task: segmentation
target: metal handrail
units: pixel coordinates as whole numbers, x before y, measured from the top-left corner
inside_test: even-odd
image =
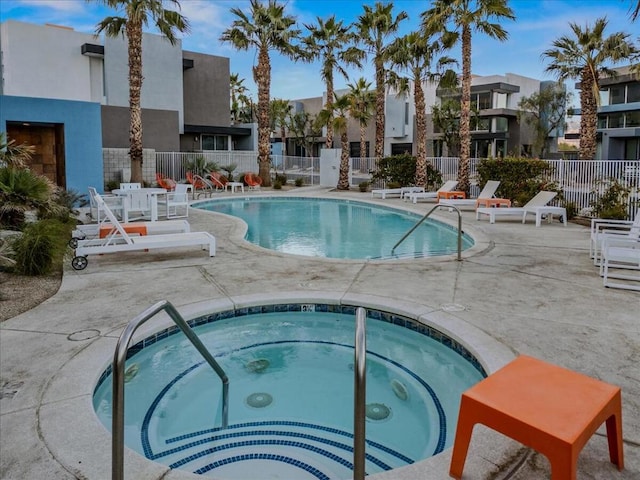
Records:
[[[222,394],[223,398],[222,411],[222,428],[228,428],[228,378],[225,373],[183,318],[170,302],[163,300],[148,308],[128,323],[118,340],[114,355],[112,369],[113,383],[112,404],[112,480],[124,480],[124,380],[125,372],[124,368],[128,347],[135,331],[144,323],[160,311],[164,310],[185,335],[221,379],[223,386]]]
[[[362,307],[358,307],[356,311],[356,322],[354,348],[355,361],[354,376],[354,443],[353,480],[364,480],[365,476],[365,410],[366,388],[366,310]]]
[[[459,209],[453,205],[444,203],[440,203],[435,205],[420,219],[416,223],[410,230],[406,232],[403,236],[394,246],[391,251],[391,255],[393,256],[396,248],[422,223],[439,207],[445,207],[453,209],[457,212],[458,216],[457,250],[457,260],[460,261],[462,260],[461,254],[462,248],[462,218],[461,213]]]

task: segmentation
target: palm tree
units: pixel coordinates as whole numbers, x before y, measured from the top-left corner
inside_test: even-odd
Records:
[[[348,79],[348,75],[343,66],[353,65],[361,68],[360,60],[364,57],[364,51],[349,45],[356,40],[349,26],[344,26],[342,21],[336,21],[335,16],[331,16],[326,22],[320,17],[316,18],[317,25],[304,25],[309,31],[309,35],[303,41],[307,54],[307,59],[311,61],[320,60],[322,64],[321,75],[326,85],[326,94],[327,98],[325,108],[328,112],[333,112],[332,105],[334,94],[334,70]],[[332,122],[327,123],[326,148],[333,148],[333,129]]]
[[[258,63],[253,68],[253,76],[258,88],[258,112],[257,116],[258,130],[258,152],[259,174],[262,179],[262,186],[271,186],[270,169],[270,128],[269,109],[271,76],[270,51],[274,50],[282,54],[293,58],[300,55],[300,51],[292,42],[299,37],[300,31],[294,27],[296,21],[294,17],[284,15],[285,4],[280,4],[275,0],[267,0],[266,4],[258,0],[250,0],[250,17],[240,8],[232,8],[230,12],[237,17],[230,28],[224,31],[219,39],[223,42],[230,42],[237,50],[248,50],[251,46],[258,50]]]
[[[630,16],[632,21],[635,21],[640,13],[640,0],[638,0],[636,3],[635,7],[632,6],[630,12]],[[631,2],[632,4],[634,3],[632,2]]]
[[[348,116],[352,105],[349,93],[341,96],[335,95],[335,101],[332,103],[333,111],[329,111],[325,109],[321,110],[318,115],[317,121],[319,125],[325,125],[332,123],[334,130],[340,135],[341,141],[341,157],[339,171],[339,180],[336,188],[339,190],[349,190],[350,186],[349,181],[350,154],[349,149],[349,140],[347,132],[348,128]]]
[[[364,13],[358,17],[358,21],[355,27],[358,31],[359,40],[363,43],[367,52],[373,54],[374,58],[376,85],[375,158],[379,160],[384,156],[385,104],[386,81],[385,68],[385,61],[387,60],[385,40],[398,30],[400,22],[408,17],[407,13],[402,11],[394,18],[392,14],[393,3],[385,4],[376,1],[375,8],[363,4]]]
[[[508,6],[508,0],[435,0],[433,7],[422,13],[422,24],[428,33],[442,32],[443,34],[452,35],[461,42],[462,56],[462,88],[460,130],[461,143],[460,148],[460,159],[458,175],[458,189],[469,193],[469,161],[471,141],[470,136],[470,126],[471,108],[470,104],[471,76],[471,53],[472,29],[502,41],[508,40],[508,33],[497,23],[491,23],[491,20],[515,19],[513,12]],[[447,29],[449,24],[453,25],[453,30]]]
[[[238,72],[230,75],[231,123],[234,124],[239,122],[241,109],[246,106],[247,92],[248,91],[247,87],[243,85],[244,79],[239,78]]]
[[[596,136],[597,128],[597,108],[599,100],[599,81],[601,76],[615,76],[616,72],[608,68],[607,65],[636,59],[640,52],[629,40],[630,35],[623,32],[614,33],[605,38],[604,34],[608,21],[604,18],[598,18],[591,29],[588,23],[584,29],[574,23],[569,24],[574,36],[562,36],[553,42],[553,48],[544,51],[542,56],[552,60],[546,70],[557,75],[559,82],[568,79],[580,79],[580,100],[581,110],[580,133],[580,160],[591,160],[595,158],[597,142]]]
[[[440,41],[432,41],[429,36],[421,32],[413,32],[395,40],[389,47],[388,52],[393,72],[390,77],[390,85],[396,88],[398,94],[407,93],[412,82],[413,86],[416,112],[416,131],[417,153],[415,185],[420,186],[426,186],[427,180],[426,122],[426,108],[423,87],[423,82],[430,82],[435,81],[448,65],[457,63],[454,59],[445,56],[438,59],[434,66],[435,57],[445,49]],[[397,67],[401,71],[409,71],[410,77],[402,77],[398,75],[393,67]]]
[[[292,111],[292,106],[288,100],[277,99],[273,99],[270,104],[270,114],[272,131],[279,127],[282,146],[282,156],[286,155],[286,128],[289,117]]]
[[[103,32],[110,37],[116,37],[125,34],[128,42],[130,135],[131,182],[142,182],[143,140],[141,100],[141,92],[143,80],[142,57],[142,44],[143,26],[147,26],[150,20],[165,38],[174,46],[177,40],[176,32],[188,33],[189,29],[188,20],[175,10],[164,9],[163,3],[167,3],[175,6],[178,11],[181,4],[176,0],[169,0],[165,2],[161,0],[96,0],[116,10],[122,10],[122,16],[110,16],[98,23],[96,30],[97,35]]]
[[[362,77],[352,84],[348,84],[349,91],[349,95],[351,102],[350,112],[352,118],[358,121],[360,130],[360,158],[367,156],[366,149],[366,129],[373,114],[376,98],[375,93],[371,88],[372,84]]]

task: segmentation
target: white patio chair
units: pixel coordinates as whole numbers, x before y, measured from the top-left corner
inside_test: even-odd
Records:
[[[88,187],[90,205],[89,216],[97,222],[100,223],[105,217],[101,210],[98,207],[95,197],[98,193],[95,187]],[[120,218],[122,218],[124,206],[123,205],[123,198],[115,195],[102,195],[103,200],[116,215]]]
[[[141,188],[141,184],[139,183],[120,183],[120,189],[123,190],[128,190],[139,189]]]
[[[79,240],[72,261],[72,267],[77,270],[83,270],[88,264],[87,256],[93,254],[101,254],[162,248],[171,248],[197,245],[209,250],[209,256],[215,256],[216,246],[215,237],[207,232],[196,232],[150,235],[133,236],[128,233],[125,226],[121,224],[103,200],[100,195],[96,195],[96,201],[114,228],[106,237],[97,239]],[[139,230],[140,224],[134,224]]]
[[[138,189],[130,189],[124,197],[123,207],[124,206],[123,220],[127,222],[144,219],[152,219],[152,204],[155,200],[149,192],[142,190],[138,191]]]
[[[439,201],[439,204],[443,204],[452,205],[457,207],[461,207],[468,206],[475,207],[478,200],[494,198],[495,194],[499,185],[500,185],[500,181],[488,180],[481,191],[476,198],[464,199],[444,199]]]
[[[636,212],[634,221],[626,220],[604,219],[597,218],[591,219],[590,232],[590,257],[593,258],[594,265],[600,264],[600,250],[603,239],[610,236],[618,236],[624,238],[630,237],[637,239],[640,235],[640,208]]]
[[[445,184],[435,191],[431,191],[415,192],[404,195],[405,202],[409,198],[413,203],[417,203],[418,199],[433,199],[437,198],[438,193],[445,192],[453,191],[456,187],[458,182],[455,180],[445,181]]]
[[[564,224],[566,227],[567,221],[566,209],[562,207],[554,207],[546,205],[557,195],[557,192],[545,191],[540,191],[522,207],[501,207],[497,208],[489,207],[481,207],[476,209],[476,220],[480,220],[480,215],[488,215],[491,224],[495,223],[496,217],[501,216],[520,216],[524,224],[526,220],[526,215],[531,213],[536,215],[536,226],[540,227],[542,215],[547,215],[550,221],[552,215],[562,215]]]
[[[188,217],[189,209],[189,191],[193,191],[192,185],[182,184],[176,184],[174,192],[167,193],[165,202],[166,206],[167,218],[171,218]],[[159,203],[163,203],[163,201],[159,201]]]
[[[601,253],[600,274],[603,278],[603,285],[607,287],[631,290],[640,291],[640,239],[636,238],[621,238],[621,236],[615,235],[602,238]],[[630,270],[639,272],[637,274],[627,273]],[[623,280],[623,282],[615,281],[611,281],[611,279]],[[625,273],[619,272],[624,269]]]
[[[425,191],[424,187],[408,186],[406,187],[393,188],[379,189],[375,189],[371,191],[372,197],[379,196],[383,199],[385,199],[388,197],[396,197],[403,198],[408,195],[414,193],[419,193]]]

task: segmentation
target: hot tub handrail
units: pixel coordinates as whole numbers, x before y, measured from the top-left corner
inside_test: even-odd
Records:
[[[358,307],[356,311],[356,324],[355,329],[354,352],[355,359],[354,376],[354,443],[353,480],[364,480],[365,476],[365,444],[366,436],[365,427],[366,371],[366,310],[362,307]]]
[[[462,249],[462,218],[460,210],[454,205],[444,203],[440,203],[435,205],[420,219],[416,223],[410,230],[406,232],[403,236],[394,246],[391,251],[391,256],[393,256],[396,248],[421,224],[439,207],[446,207],[455,210],[458,216],[457,235],[457,260],[462,261],[461,253]]]
[[[124,379],[125,373],[124,369],[128,348],[134,333],[140,326],[159,312],[164,310],[213,369],[220,378],[223,384],[222,397],[222,428],[228,428],[228,391],[229,381],[226,374],[176,309],[170,302],[163,300],[148,308],[128,323],[118,340],[113,360],[112,369],[113,382],[112,405],[112,480],[124,480]]]

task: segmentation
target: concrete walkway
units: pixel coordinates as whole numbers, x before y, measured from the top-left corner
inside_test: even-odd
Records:
[[[427,316],[466,340],[491,372],[522,352],[622,387],[626,470],[619,472],[609,461],[604,427],[592,438],[579,457],[578,480],[640,480],[640,293],[605,288],[588,255],[588,228],[573,224],[563,227],[558,221],[535,228],[533,218],[523,226],[517,218],[476,222],[473,212],[464,212],[463,229],[476,238],[477,244],[460,263],[449,258],[376,262],[327,260],[283,255],[247,244],[243,239],[245,224],[232,218],[191,209],[189,220],[193,229],[213,232],[219,244],[216,258],[194,248],[90,257],[88,269],[75,273],[67,263],[60,292],[36,308],[0,324],[0,372],[2,388],[0,403],[0,478],[8,480],[75,479],[110,479],[110,437],[94,415],[90,401],[97,378],[111,360],[117,338],[128,321],[153,303],[166,298],[188,317],[216,306],[272,302],[274,298],[320,300],[329,298],[361,302],[365,306],[392,306],[398,311]],[[465,470],[465,479],[549,479],[548,460],[485,428],[476,427]],[[371,480],[447,479],[451,449],[435,457],[399,470],[370,476]],[[138,480],[200,478],[182,471],[170,471],[129,451],[125,457],[125,477]],[[357,192],[340,193],[314,188],[303,188],[281,194],[314,195],[371,201],[370,195]],[[424,213],[432,204],[411,205],[395,198],[374,202]],[[436,217],[454,223],[456,215],[442,210]]]

